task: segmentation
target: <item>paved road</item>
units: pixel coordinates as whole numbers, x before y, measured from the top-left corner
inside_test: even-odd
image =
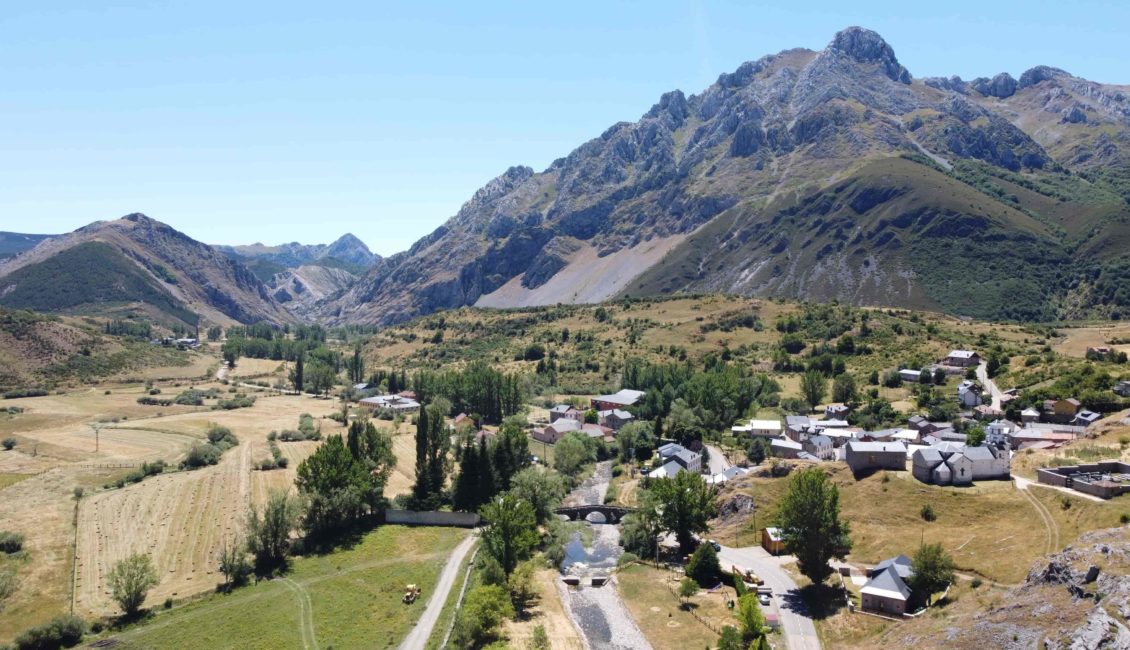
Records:
[[[1001,400],[1003,393],[991,379],[987,376],[987,363],[983,361],[976,367],[976,374],[979,381],[989,393],[991,397],[991,407],[996,410],[1001,410]]]
[[[731,463],[729,463],[722,451],[719,447],[710,445],[704,445],[708,451],[710,470],[711,475],[720,474],[731,467]]]
[[[467,555],[476,541],[476,534],[471,534],[454,549],[442,571],[433,593],[428,600],[425,611],[412,630],[400,645],[398,650],[424,650],[429,639],[448,598],[449,593],[452,588],[457,577],[464,567]]]
[[[763,580],[773,591],[773,600],[778,612],[787,647],[791,650],[820,650],[821,646],[813,621],[808,615],[805,605],[801,599],[798,586],[781,567],[782,558],[772,556],[760,546],[737,548],[723,546],[718,556],[723,567],[727,569],[732,565],[751,571]]]

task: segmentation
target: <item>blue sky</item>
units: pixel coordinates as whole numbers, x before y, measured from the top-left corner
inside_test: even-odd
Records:
[[[327,242],[350,230],[383,255],[403,249],[450,217],[477,188],[513,164],[542,168],[617,121],[638,119],[667,89],[696,93],[742,62],[792,47],[822,48],[844,26],[859,24],[880,32],[914,76],[986,76],[1047,63],[1100,82],[1130,83],[1125,51],[1130,2],[831,2],[755,3],[749,2],[393,3],[365,2],[88,2],[5,3],[0,25],[0,231],[63,232],[96,220],[142,211],[209,243]]]

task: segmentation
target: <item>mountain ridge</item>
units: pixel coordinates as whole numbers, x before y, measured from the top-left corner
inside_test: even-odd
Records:
[[[474,304],[500,307],[577,301],[604,293],[587,290],[604,282],[623,287],[612,295],[708,291],[812,299],[836,295],[863,304],[930,307],[982,317],[1010,317],[992,283],[1022,286],[1024,297],[1013,316],[1036,319],[1082,315],[1078,295],[1099,292],[1104,301],[1090,312],[1110,316],[1130,304],[1130,296],[1093,285],[1103,277],[1129,277],[1130,261],[1119,260],[1119,245],[1130,240],[1130,105],[1123,88],[1081,80],[1048,66],[1031,67],[1014,85],[1011,76],[959,84],[963,93],[945,86],[957,82],[914,79],[880,35],[854,26],[838,33],[823,51],[792,49],[745,63],[698,94],[668,91],[635,123],[619,122],[540,172],[516,165],[485,185],[452,218],[404,252],[378,261],[353,287],[316,305],[312,313],[329,322],[391,323],[442,309]],[[970,268],[976,299],[959,300],[960,292],[906,250],[922,250],[925,239],[947,247],[965,237],[978,245],[956,250],[955,269]],[[901,189],[914,214],[881,216],[873,225],[883,232],[878,255],[867,255],[866,211],[886,211],[874,197]],[[835,290],[878,271],[909,286],[905,292],[875,291],[856,295]],[[835,230],[825,224],[836,186],[859,189],[860,209],[839,205]],[[1004,251],[1045,249],[1056,252],[1034,262],[1004,254],[1022,266],[985,260],[990,246]],[[895,187],[871,166],[885,159],[899,160]],[[967,203],[958,205],[929,189],[955,182]],[[780,280],[788,266],[811,269],[822,259],[827,271]],[[700,247],[720,269],[688,266]],[[1063,120],[1077,102],[1087,118]],[[846,183],[855,177],[881,186],[876,190]],[[1098,252],[1090,262],[1072,256],[1083,249]],[[801,221],[820,234],[812,239],[799,230]],[[853,256],[844,245],[857,240],[863,251]],[[608,262],[610,255],[633,259],[633,264]],[[770,240],[749,245],[755,233]],[[718,249],[736,238],[742,246]],[[1057,265],[1068,280],[1048,271]]]
[[[207,322],[226,325],[244,322],[286,322],[291,318],[270,295],[265,285],[248,269],[213,248],[143,214],[136,212],[116,220],[94,222],[69,233],[46,239],[33,248],[0,263],[0,305],[41,311],[124,314],[138,314],[195,325],[198,317]]]

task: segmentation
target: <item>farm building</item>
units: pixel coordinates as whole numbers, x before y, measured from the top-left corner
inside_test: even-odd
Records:
[[[1009,433],[1009,439],[1013,449],[1020,449],[1024,443],[1047,441],[1059,444],[1063,444],[1076,439],[1085,434],[1085,428],[1072,425],[1062,425],[1051,423],[1028,423],[1022,428]]]
[[[965,380],[958,385],[957,390],[957,395],[959,403],[966,408],[970,408],[978,406],[982,403],[982,393],[981,386],[975,382],[970,380]]]
[[[1126,397],[1130,397],[1130,381],[1120,381],[1111,389],[1117,394]]]
[[[531,436],[537,441],[549,444],[554,444],[566,434],[572,431],[579,431],[582,427],[581,423],[577,420],[565,418],[561,418],[542,428],[535,428]]]
[[[804,450],[802,444],[786,437],[771,440],[770,446],[771,454],[775,457],[793,459],[797,458],[802,451]]]
[[[563,404],[559,404],[549,410],[549,417],[551,423],[563,418],[575,420],[579,420],[583,419],[583,413],[579,410],[571,406]]]
[[[631,413],[620,409],[609,409],[611,410],[600,411],[598,414],[600,424],[615,431],[619,431],[624,425],[633,421],[634,417]]]
[[[920,383],[922,373],[920,370],[904,369],[900,369],[898,374],[903,381],[913,383]]]
[[[840,420],[845,419],[850,411],[850,407],[841,403],[837,403],[833,404],[830,404],[825,407],[825,418],[828,420]]]
[[[942,362],[945,365],[956,367],[970,367],[977,366],[981,360],[980,356],[975,351],[963,350],[952,350]]]
[[[869,574],[870,579],[861,589],[861,604],[863,609],[881,613],[901,615],[905,613],[912,593],[906,582],[913,573],[911,566],[911,560],[904,555],[900,555],[880,563]]]
[[[408,412],[417,412],[420,408],[420,404],[414,399],[407,398],[400,395],[382,395],[364,398],[359,401],[359,404],[376,411],[386,410],[403,413]]]
[[[852,470],[856,474],[882,469],[893,470],[905,470],[907,449],[905,444],[900,441],[894,442],[865,442],[852,440],[845,445],[845,461]]]
[[[616,393],[607,395],[603,395],[592,398],[591,403],[592,408],[598,411],[603,411],[630,407],[638,403],[645,393],[643,391],[628,389],[622,389]]]
[[[1072,423],[1076,426],[1087,427],[1092,425],[1100,419],[1102,418],[1101,414],[1086,409],[1082,409],[1076,414]]]

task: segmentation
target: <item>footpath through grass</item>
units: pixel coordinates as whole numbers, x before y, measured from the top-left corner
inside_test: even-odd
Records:
[[[255,649],[309,647],[332,648],[395,648],[424,610],[424,606],[452,549],[469,532],[461,529],[383,526],[366,534],[355,547],[325,555],[297,558],[285,578],[262,581],[226,594],[216,594],[157,614],[144,623],[117,634],[109,634],[120,642],[119,648],[172,648],[191,647]],[[424,596],[411,606],[400,601],[406,584],[419,584]]]

